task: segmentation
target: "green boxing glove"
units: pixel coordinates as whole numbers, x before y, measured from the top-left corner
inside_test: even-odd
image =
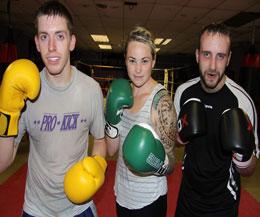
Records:
[[[116,79],[114,80],[113,80],[108,91],[107,97],[106,100],[106,109],[105,114],[106,124],[105,131],[106,135],[110,137],[111,138],[116,138],[118,135],[118,129],[116,125],[121,121],[121,117],[123,110],[123,108],[131,107],[133,104],[133,100],[132,89],[130,84],[128,80],[124,79]]]
[[[165,152],[163,145],[160,141],[159,137],[155,132],[149,124],[142,123],[133,126],[126,137],[123,144],[123,155],[125,162],[129,169],[140,174],[148,174],[161,175],[165,175],[168,169],[168,158]]]

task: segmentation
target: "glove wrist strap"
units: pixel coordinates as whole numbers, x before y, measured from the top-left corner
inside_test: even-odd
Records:
[[[105,128],[105,132],[107,136],[113,139],[117,137],[118,137],[119,134],[118,129],[115,125],[113,125],[108,122],[106,122]]]
[[[165,160],[163,164],[154,174],[154,175],[159,176],[163,176],[167,174],[168,174],[169,168],[170,170],[169,165],[169,160],[167,154],[165,156]]]
[[[9,114],[5,112],[5,113],[0,111],[0,137],[16,136],[18,133],[18,122],[20,114],[18,113]]]
[[[252,160],[253,155],[251,155],[251,156],[248,160],[244,161],[240,159],[244,156],[240,155],[242,154],[234,153],[232,159],[232,160],[237,167],[238,168],[247,168],[250,164]]]

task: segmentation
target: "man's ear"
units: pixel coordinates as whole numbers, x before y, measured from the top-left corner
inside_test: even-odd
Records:
[[[40,52],[39,40],[37,35],[35,35],[34,38],[35,44],[38,52]]]
[[[199,49],[196,49],[195,54],[196,58],[196,62],[199,63]]]
[[[230,50],[227,63],[226,67],[227,66],[228,66],[231,58],[232,52]]]
[[[73,33],[71,36],[70,45],[70,51],[73,51],[75,49],[76,41],[76,37]]]

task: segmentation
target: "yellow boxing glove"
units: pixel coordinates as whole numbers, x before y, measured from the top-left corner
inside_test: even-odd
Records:
[[[66,173],[64,179],[64,191],[70,201],[76,204],[80,204],[85,202],[91,199],[92,197],[99,189],[103,185],[105,178],[105,173],[107,166],[106,160],[100,156],[96,156],[92,157],[86,157],[82,160],[73,165]]]
[[[25,59],[16,60],[9,65],[4,73],[3,79],[0,88],[0,136],[6,137],[7,136],[13,136],[17,135],[18,131],[18,121],[20,116],[20,112],[24,106],[26,98],[28,98],[31,100],[35,99],[38,95],[40,90],[40,75],[37,67],[32,61]]]

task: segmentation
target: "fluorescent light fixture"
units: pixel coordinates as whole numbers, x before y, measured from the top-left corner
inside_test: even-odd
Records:
[[[165,45],[172,41],[172,39],[168,38],[169,39],[165,39],[165,41],[161,44],[164,45]]]
[[[95,42],[109,42],[108,36],[106,35],[101,35],[91,34],[91,36]]]
[[[154,42],[155,44],[156,45],[162,44],[160,43],[165,39],[161,38],[155,38]]]
[[[106,50],[112,49],[112,46],[108,44],[100,44],[98,45],[100,49],[108,49]]]
[[[154,49],[156,50],[157,53],[160,49],[161,48],[159,48]]]

